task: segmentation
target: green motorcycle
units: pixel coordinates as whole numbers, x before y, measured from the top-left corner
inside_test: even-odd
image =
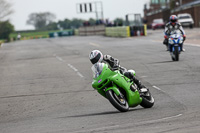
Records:
[[[97,63],[92,66],[93,76],[93,78],[92,87],[98,91],[101,95],[108,99],[113,106],[117,109],[122,112],[125,112],[129,110],[129,107],[135,107],[139,105],[140,105],[145,108],[151,108],[154,104],[154,99],[151,94],[148,88],[143,88],[139,90],[136,84],[131,80],[127,77],[122,74],[121,74],[119,70],[112,71],[108,64],[102,63]],[[135,75],[135,73],[133,70],[133,74]]]

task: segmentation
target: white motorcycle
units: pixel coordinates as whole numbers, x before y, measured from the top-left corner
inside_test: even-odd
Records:
[[[179,31],[181,30],[176,30],[172,32],[171,33],[168,40],[168,46],[170,50],[171,48],[172,52],[170,52],[172,60],[175,61],[179,61],[179,55],[181,52],[181,48],[183,44],[183,36],[181,32]]]

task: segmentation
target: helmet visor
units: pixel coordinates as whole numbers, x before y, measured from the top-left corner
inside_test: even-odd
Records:
[[[101,58],[101,54],[99,53],[98,52],[97,56],[92,59],[91,60],[92,64],[93,64],[97,63],[100,59]]]
[[[171,19],[171,23],[172,21],[173,23],[177,21],[177,19]]]

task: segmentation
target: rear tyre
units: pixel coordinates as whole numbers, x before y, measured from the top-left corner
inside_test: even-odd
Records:
[[[106,95],[111,104],[117,109],[122,112],[127,112],[129,110],[129,106],[125,98],[123,98],[125,97],[121,98],[115,94],[113,90],[108,90],[106,93]]]
[[[146,108],[151,108],[154,104],[154,99],[151,94],[149,90],[146,92],[141,94],[142,100],[143,101],[139,104],[143,107]]]

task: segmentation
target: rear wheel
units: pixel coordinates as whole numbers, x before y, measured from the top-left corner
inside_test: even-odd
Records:
[[[122,112],[127,112],[129,110],[129,106],[126,100],[123,96],[117,96],[114,92],[113,90],[108,90],[106,93],[106,95],[111,104],[117,109]]]

